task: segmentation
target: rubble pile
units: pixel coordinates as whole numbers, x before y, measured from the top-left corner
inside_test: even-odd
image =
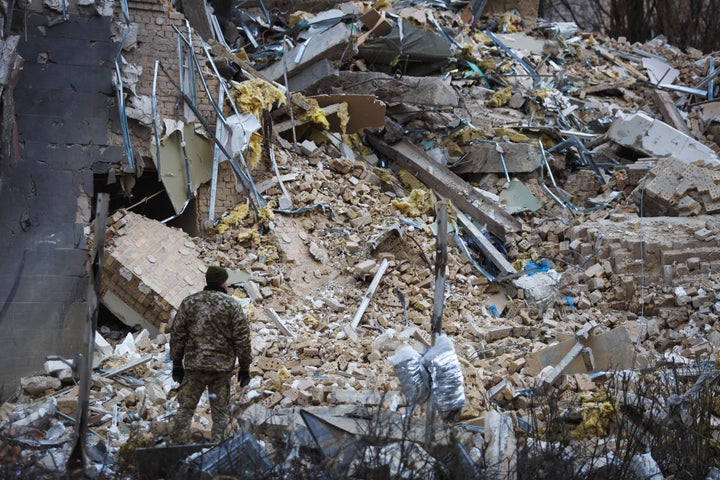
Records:
[[[255,140],[244,138],[239,149],[252,166],[253,191],[240,179],[237,204],[203,224],[204,232],[195,237],[124,208],[109,216],[102,303],[134,330],[114,342],[96,332],[89,416],[90,439],[97,464],[113,473],[126,449],[165,445],[176,404],[166,328],[184,295],[201,288],[203,267],[217,263],[231,270],[230,282],[251,323],[253,357],[250,385],[234,392],[235,431],[262,437],[263,445],[239,436],[264,467],[280,464],[280,438],[318,447],[326,457],[345,458],[352,474],[377,460],[395,476],[397,462],[409,464],[410,478],[432,478],[428,464],[478,473],[481,465],[491,467],[496,478],[517,478],[532,457],[559,447],[528,436],[561,423],[575,437],[561,448],[572,475],[614,465],[606,454],[603,466],[587,467],[582,451],[588,438],[602,438],[632,460],[634,478],[664,478],[678,464],[654,451],[622,445],[613,425],[623,407],[689,426],[679,409],[702,388],[710,388],[712,428],[703,432],[705,453],[717,452],[717,372],[720,331],[720,225],[715,218],[719,175],[709,65],[715,58],[696,51],[682,52],[658,38],[639,45],[553,23],[526,24],[516,13],[473,19],[471,5],[429,6],[418,2],[382,2],[376,9],[363,2],[348,2],[321,13],[296,12],[283,19],[239,6],[225,24],[235,24],[234,36],[212,44],[213,58],[232,87],[259,97],[239,114],[256,116]],[[70,449],[79,391],[72,362],[48,361],[43,374],[23,379],[16,397],[2,407],[3,456],[21,455],[50,472],[61,473]],[[418,358],[436,343],[431,334],[435,310],[440,202],[448,206],[447,261],[443,266],[442,329],[453,353],[423,375]],[[387,427],[373,445],[354,443],[346,458],[307,436],[323,424],[369,443],[368,423],[382,415]],[[676,398],[654,391],[651,403],[634,402],[648,368],[660,384],[682,376],[667,364],[684,367],[683,384],[697,389]],[[462,376],[452,383],[454,408],[432,410],[448,380],[440,372],[452,365]],[[204,396],[192,425],[199,444],[209,440],[209,403]],[[275,85],[270,101],[247,82]],[[467,461],[448,462],[441,452],[459,448]],[[552,394],[557,401],[553,412],[543,412],[539,398]],[[414,449],[397,459],[394,449],[410,438]],[[423,437],[429,428],[437,434],[430,448]],[[401,362],[411,362],[413,371],[397,370]],[[398,437],[392,425],[410,424]]]

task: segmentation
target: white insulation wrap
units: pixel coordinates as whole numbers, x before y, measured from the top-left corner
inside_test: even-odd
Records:
[[[388,359],[393,366],[395,373],[398,378],[404,393],[408,401],[412,404],[420,404],[426,401],[429,394],[429,374],[422,362],[421,355],[413,348],[408,345],[404,345],[397,350],[394,355]]]
[[[439,414],[444,420],[448,420],[455,416],[463,407],[465,400],[463,373],[451,340],[444,334],[437,337],[435,343],[422,357],[422,362],[430,373],[431,383],[430,396]]]
[[[463,406],[465,401],[464,384],[462,370],[451,340],[445,335],[439,335],[436,340],[435,344],[422,355],[409,345],[402,346],[389,359],[399,380],[404,394],[411,404],[420,404],[430,398],[441,417],[445,420],[451,419]]]

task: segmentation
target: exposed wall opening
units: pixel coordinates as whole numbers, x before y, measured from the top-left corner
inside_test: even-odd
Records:
[[[106,172],[94,173],[94,193],[104,192],[110,195],[109,215],[120,209],[126,209],[155,220],[163,222],[170,226],[182,229],[187,233],[194,236],[198,234],[197,208],[195,198],[191,199],[182,213],[177,216],[163,183],[158,179],[156,170],[145,170],[141,176],[137,177],[131,173],[119,173],[114,168]]]
[[[123,340],[129,332],[135,332],[135,328],[129,326],[124,323],[107,308],[101,303],[98,310],[97,325],[97,331],[109,342],[118,342]]]
[[[162,183],[158,180],[156,172],[148,170],[144,171],[142,175],[138,177],[131,173],[124,173],[112,168],[106,172],[94,173],[94,193],[106,192],[110,195],[109,213],[122,209],[129,209],[135,212],[157,220],[163,220],[175,214],[169,198]]]

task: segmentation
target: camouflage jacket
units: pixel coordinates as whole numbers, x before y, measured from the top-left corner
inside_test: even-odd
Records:
[[[241,369],[248,369],[251,361],[250,333],[247,320],[239,302],[228,294],[211,290],[203,290],[185,298],[182,302],[171,326],[170,355],[173,363],[178,364],[184,360],[184,369],[191,370],[230,371],[234,368],[236,356]]]

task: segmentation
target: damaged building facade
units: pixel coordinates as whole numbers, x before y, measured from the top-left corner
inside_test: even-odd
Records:
[[[327,466],[317,459],[332,459],[337,477],[456,478],[532,478],[545,455],[564,459],[563,479],[605,474],[613,478],[720,478],[717,449],[720,257],[720,185],[714,55],[677,49],[658,38],[639,45],[539,19],[535,2],[344,2],[314,2],[302,10],[292,2],[236,2],[231,8],[194,2],[132,1],[10,5],[4,33],[3,126],[0,193],[7,267],[2,280],[4,341],[0,455],[23,472],[58,474],[78,465],[96,475],[116,475],[124,462],[141,478],[237,473],[239,459],[253,459],[242,474],[260,479]],[[234,384],[233,437],[219,446],[209,445],[209,406],[205,395],[192,424],[197,446],[173,450],[166,440],[177,405],[166,332],[183,297],[203,288],[206,267],[222,264],[252,325],[252,382],[244,389]],[[666,439],[681,430],[696,455],[674,454]],[[123,330],[97,329],[97,315],[122,322]],[[644,386],[649,371],[656,385],[675,384],[674,394]]]

